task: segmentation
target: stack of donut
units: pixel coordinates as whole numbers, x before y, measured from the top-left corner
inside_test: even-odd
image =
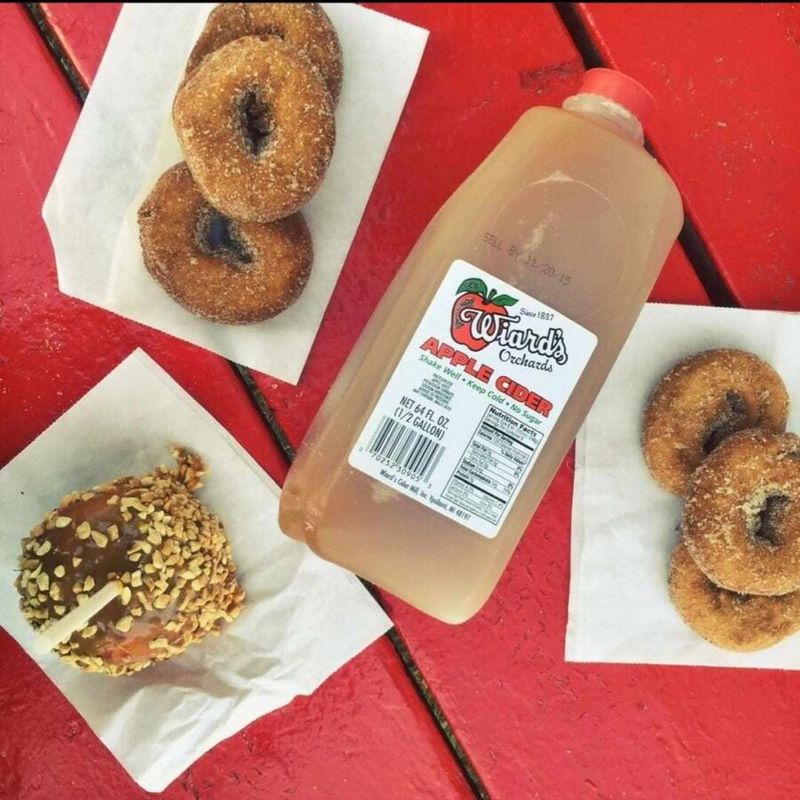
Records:
[[[660,380],[651,397],[644,415],[643,448],[648,468],[658,484],[686,499],[680,527],[680,540],[672,556],[669,580],[670,597],[680,615],[693,630],[717,646],[747,652],[772,646],[800,628],[800,437],[785,431],[789,404],[786,388],[774,369],[754,355],[743,351],[725,349],[702,352],[679,363]]]
[[[140,237],[145,266],[167,293],[190,312],[218,323],[247,324],[262,321],[282,312],[300,295],[309,277],[313,256],[310,233],[300,210],[320,187],[336,144],[334,113],[342,82],[342,57],[337,35],[326,13],[316,3],[230,3],[214,8],[191,54],[173,105],[173,123],[186,161],[165,171],[139,210]]]

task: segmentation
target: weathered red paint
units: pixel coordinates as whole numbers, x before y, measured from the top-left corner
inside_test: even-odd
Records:
[[[557,476],[493,599],[476,619],[457,629],[442,625],[387,597],[392,613],[493,798],[720,798],[777,800],[794,795],[798,777],[798,724],[792,701],[794,674],[776,672],[563,664],[572,462],[568,460]],[[551,8],[514,6],[464,7],[390,4],[380,9],[431,28],[432,34],[422,68],[303,378],[296,389],[263,377],[261,383],[295,442],[299,441],[322,397],[390,278],[432,214],[527,105],[537,102],[557,103],[576,86],[582,67]],[[660,155],[676,177],[713,250],[740,295],[765,306],[774,300],[748,287],[758,261],[730,261],[756,230],[768,236],[754,198],[768,208],[770,181],[785,199],[784,161],[748,196],[748,182],[759,179],[740,161],[724,162],[717,149],[733,148],[741,158],[749,136],[754,146],[772,134],[774,148],[785,156],[791,128],[750,112],[779,101],[759,97],[773,52],[789,65],[785,40],[762,20],[745,38],[749,23],[722,16],[717,26],[710,8],[663,9],[626,5],[620,13],[607,6],[591,6],[592,16],[618,14],[611,54],[618,65],[643,80],[659,96],[661,116],[652,134]],[[703,303],[705,298],[680,249],[675,248],[654,293],[655,300]],[[713,116],[720,86],[744,82],[748,91],[728,93],[727,118]],[[707,54],[735,60],[742,71],[725,73]],[[730,138],[714,139],[715,121],[727,121]],[[741,179],[725,184],[716,177],[729,165]],[[361,763],[355,759],[345,769],[339,761],[330,769],[342,778]],[[766,283],[782,303],[794,297],[774,282]],[[330,797],[360,796],[352,782],[349,795],[341,782]],[[212,796],[223,796],[224,779],[204,787]],[[301,796],[314,796],[310,785],[302,784]],[[343,707],[354,701],[345,685]],[[596,28],[611,42],[611,27]],[[318,766],[330,754],[320,751]]]
[[[262,800],[287,797],[332,800],[375,798],[382,800],[468,800],[472,796],[418,698],[409,692],[408,680],[389,641],[382,638],[334,675],[312,697],[304,697],[248,726],[244,731],[223,742],[183,774],[161,795],[152,795],[138,788],[92,733],[74,709],[4,633],[0,641],[4,674],[0,684],[0,703],[4,713],[0,726],[0,796],[5,800],[86,800],[142,800],[156,796],[165,800]]]
[[[800,227],[795,223],[800,205],[800,162],[796,146],[800,112],[796,79],[800,54],[800,7],[796,4],[691,4],[678,9],[668,4],[584,4],[580,12],[608,62],[644,81],[659,103],[658,121],[650,133],[653,145],[679,183],[688,209],[729,285],[745,306],[800,310]]]
[[[90,85],[98,68],[107,43],[121,8],[121,3],[44,3],[42,7],[49,23],[58,36],[61,43],[86,85]]]
[[[2,84],[0,88],[0,134],[3,156],[0,189],[4,227],[0,243],[0,464],[10,459],[136,346],[142,346],[235,435],[266,469],[280,480],[285,467],[268,433],[230,367],[222,358],[59,294],[52,252],[40,215],[40,205],[78,115],[78,106],[50,55],[19,6],[0,6]],[[332,677],[318,692],[260,720],[213,750],[167,790],[167,798],[257,798],[287,796],[328,798],[361,797],[463,799],[471,796],[463,777],[389,641],[381,639]],[[12,800],[145,797],[86,726],[77,713],[5,633],[0,633],[0,709],[0,798]],[[77,29],[86,34],[94,20],[92,6]]]

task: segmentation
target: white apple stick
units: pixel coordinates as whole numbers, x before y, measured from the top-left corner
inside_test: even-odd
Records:
[[[91,595],[88,600],[78,606],[38,635],[33,643],[33,651],[37,654],[47,653],[60,643],[65,641],[77,630],[81,629],[94,615],[98,613],[122,591],[122,583],[118,581],[111,581],[103,586],[100,590]]]

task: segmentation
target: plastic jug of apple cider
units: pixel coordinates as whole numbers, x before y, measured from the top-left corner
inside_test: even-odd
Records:
[[[430,222],[377,308],[318,413],[286,480],[280,502],[280,526],[287,535],[305,542],[320,556],[347,568],[440,620],[458,624],[476,613],[489,596],[616,359],[682,226],[680,195],[667,173],[643,148],[643,125],[654,109],[654,100],[640,84],[619,72],[601,69],[587,72],[580,92],[564,101],[563,108],[537,107],[528,111]]]

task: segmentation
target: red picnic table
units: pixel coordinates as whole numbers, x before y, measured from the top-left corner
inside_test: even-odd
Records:
[[[2,231],[0,266],[0,463],[4,465],[136,347],[142,347],[217,418],[279,483],[316,409],[397,267],[437,209],[528,106],[557,105],[578,87],[584,68],[603,64],[624,70],[650,87],[660,105],[649,143],[683,193],[688,224],[666,263],[652,300],[800,309],[800,229],[794,222],[800,164],[792,145],[800,116],[793,79],[800,68],[800,7],[792,5],[518,4],[391,4],[370,5],[431,30],[421,68],[299,386],[240,371],[221,357],[60,294],[40,209],[120,9],[117,4],[37,4],[0,6],[0,114]],[[479,616],[457,628],[436,622],[384,593],[381,599],[397,627],[329,679],[320,690],[251,725],[204,756],[165,791],[166,798],[521,798],[752,798],[774,800],[796,796],[800,772],[800,677],[792,672],[564,663],[563,652],[567,610],[572,464],[565,461],[496,592]],[[0,634],[0,798],[135,798],[145,796],[95,737],[77,713],[5,632]]]

